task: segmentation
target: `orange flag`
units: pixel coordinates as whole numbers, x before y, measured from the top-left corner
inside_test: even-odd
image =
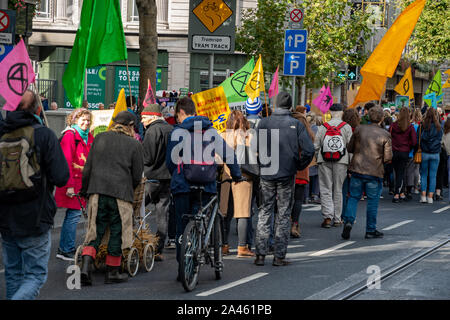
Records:
[[[358,103],[365,102],[372,100],[379,100],[383,90],[387,77],[392,77],[396,69],[404,49],[411,35],[425,5],[426,0],[416,0],[405,9],[394,22],[364,65],[361,70],[361,74],[363,77],[363,81],[354,102],[350,107],[355,107]]]

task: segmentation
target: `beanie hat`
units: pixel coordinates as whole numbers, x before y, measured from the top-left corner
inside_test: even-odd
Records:
[[[261,101],[259,97],[256,97],[254,101],[253,102],[251,98],[248,98],[245,104],[247,114],[257,114],[262,111],[262,106]]]
[[[329,110],[330,111],[343,111],[343,106],[341,104],[337,103],[334,104],[333,103]]]
[[[142,115],[149,115],[149,116],[153,115],[158,116],[162,116],[161,109],[160,105],[158,104],[151,104],[144,108],[141,114]]]
[[[127,111],[123,111],[119,113],[113,118],[113,122],[124,125],[129,126],[134,125],[136,122],[136,118],[131,112]]]
[[[290,94],[286,92],[281,92],[277,95],[276,102],[276,106],[283,109],[290,109],[292,106],[292,99]]]

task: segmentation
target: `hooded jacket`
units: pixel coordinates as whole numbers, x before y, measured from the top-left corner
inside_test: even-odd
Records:
[[[2,235],[7,235],[17,237],[25,237],[38,236],[48,231],[53,224],[56,211],[56,204],[53,195],[55,185],[61,187],[65,185],[69,179],[69,169],[65,158],[56,136],[52,130],[39,124],[39,122],[33,114],[25,111],[16,111],[8,113],[0,132],[0,136],[6,133],[11,132],[19,128],[32,125],[39,125],[35,127],[34,136],[35,145],[40,154],[40,160],[38,160],[42,171],[46,178],[41,181],[37,185],[40,190],[38,198],[33,200],[17,204],[0,204],[0,231]]]
[[[420,146],[421,150],[425,153],[435,154],[441,152],[441,144],[443,133],[443,129],[441,125],[441,130],[438,131],[433,122],[428,130],[424,129],[423,122],[417,131],[418,132],[417,137],[417,142],[419,145],[419,137],[420,139]]]
[[[288,109],[278,109],[273,112],[271,116],[261,119],[257,128],[258,150],[261,168],[269,168],[266,172],[270,172],[270,168],[278,168],[274,174],[264,174],[265,170],[261,169],[261,178],[268,180],[281,180],[289,178],[293,179],[297,172],[307,168],[314,156],[314,145],[305,128],[301,122],[293,117]],[[272,139],[271,135],[276,132],[280,133],[278,143],[279,149],[278,160],[275,149],[272,153],[272,148],[271,143]],[[260,139],[266,131],[268,135],[266,141]],[[267,163],[268,160],[261,158],[268,155],[272,157],[271,161]]]
[[[415,146],[417,141],[416,132],[413,125],[409,125],[406,131],[402,132],[397,122],[394,122],[390,128],[390,132],[392,139],[392,150],[398,152],[410,152],[413,147]]]
[[[208,130],[214,130],[215,132],[214,136],[215,146],[214,150],[217,155],[226,162],[233,178],[241,178],[241,172],[233,149],[225,143],[223,139],[212,126],[211,122],[208,118],[201,116],[194,116],[185,119],[181,124],[176,125],[170,134],[166,154],[166,164],[172,176],[171,183],[171,190],[172,194],[185,193],[189,193],[191,184],[185,179],[182,165],[178,163],[181,159],[172,159],[172,152],[175,147],[180,147],[183,140],[183,129],[193,133],[195,124],[201,125],[201,129],[205,132]],[[205,192],[210,193],[217,193],[216,181],[205,185],[204,184]],[[174,157],[183,157],[183,150],[175,150]]]

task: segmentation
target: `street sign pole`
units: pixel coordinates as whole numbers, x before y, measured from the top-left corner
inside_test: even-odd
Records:
[[[211,53],[210,56],[210,60],[209,77],[209,82],[210,88],[211,90],[214,86],[213,83],[214,76],[213,71],[214,73],[214,53]]]
[[[293,110],[291,111],[295,111],[295,90],[296,76],[293,76],[292,79],[292,108]]]

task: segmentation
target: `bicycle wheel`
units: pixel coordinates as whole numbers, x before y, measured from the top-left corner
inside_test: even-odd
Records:
[[[184,232],[182,240],[181,257],[181,281],[185,290],[188,292],[192,291],[195,288],[198,281],[199,270],[200,268],[199,262],[200,246],[200,236],[195,221],[190,221],[187,225]]]
[[[218,211],[215,217],[213,232],[214,262],[215,274],[216,280],[220,280],[222,278],[223,268],[223,253],[222,249],[223,239],[223,230],[222,217]]]

